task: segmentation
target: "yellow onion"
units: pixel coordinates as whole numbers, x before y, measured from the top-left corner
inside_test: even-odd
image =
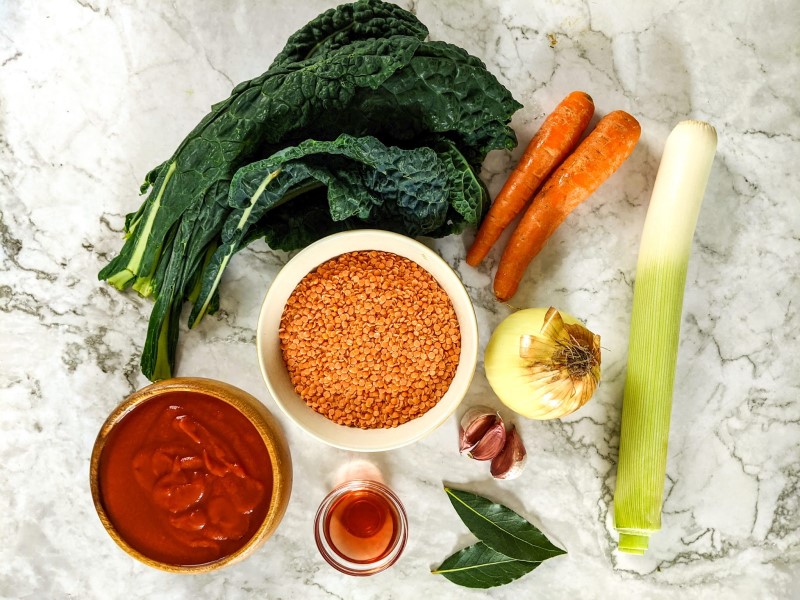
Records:
[[[485,371],[491,387],[504,404],[519,414],[532,419],[549,419],[562,417],[573,412],[582,406],[591,398],[599,383],[601,358],[600,337],[587,329],[575,318],[551,307],[520,310],[507,317],[494,331],[485,352]]]

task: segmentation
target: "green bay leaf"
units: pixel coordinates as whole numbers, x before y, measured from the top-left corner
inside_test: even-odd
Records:
[[[539,566],[540,562],[527,562],[511,558],[494,550],[481,541],[457,552],[449,557],[432,573],[442,575],[452,582],[465,587],[476,588],[487,588],[506,584],[528,573]]]
[[[449,488],[445,488],[452,505],[464,523],[476,537],[493,550],[513,559],[531,562],[539,562],[565,553],[565,551],[553,545],[541,531],[512,510],[505,506],[473,493]]]

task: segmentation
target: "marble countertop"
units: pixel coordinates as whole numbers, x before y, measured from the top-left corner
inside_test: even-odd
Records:
[[[258,243],[236,257],[225,277],[222,311],[182,338],[179,374],[208,376],[232,383],[256,395],[280,419],[292,449],[296,480],[288,511],[277,533],[252,558],[210,575],[175,576],[145,567],[124,554],[105,533],[95,513],[88,485],[88,456],[105,416],[130,392],[147,384],[137,367],[151,303],[98,282],[96,272],[119,249],[123,215],[139,206],[138,185],[148,168],[167,157],[193,125],[238,82],[263,72],[290,33],[335,2],[236,2],[60,0],[4,2],[0,11],[0,598],[479,598],[799,598],[800,590],[800,359],[797,350],[800,243],[800,109],[795,91],[800,77],[800,5],[789,0],[762,3],[686,0],[560,1],[535,5],[524,0],[404,0],[437,38],[458,44],[482,59],[524,106],[512,120],[523,146],[556,103],[573,88],[591,92],[600,114],[621,108],[634,114],[644,127],[641,142],[625,166],[566,221],[529,269],[515,306],[553,305],[582,318],[604,338],[604,377],[595,399],[571,417],[550,422],[517,420],[529,452],[528,470],[514,482],[493,482],[483,466],[457,455],[455,416],[426,439],[400,450],[370,456],[408,507],[411,534],[405,553],[392,569],[370,578],[346,578],[324,563],[313,544],[312,515],[331,485],[330,472],[356,457],[317,443],[282,416],[260,379],[254,343],[257,314],[264,292],[288,256]],[[663,144],[673,124],[687,117],[709,120],[719,131],[719,149],[697,229],[687,281],[662,527],[645,557],[622,556],[616,550],[612,504],[632,289],[639,238]],[[471,538],[444,497],[443,482],[489,495],[528,516],[569,552],[506,587],[472,593],[428,572]],[[489,285],[497,253],[478,271],[463,263],[471,233],[430,242],[461,275],[477,308],[482,345],[508,309],[494,302]],[[494,195],[521,152],[492,153],[482,174]],[[480,366],[465,403],[495,403]]]

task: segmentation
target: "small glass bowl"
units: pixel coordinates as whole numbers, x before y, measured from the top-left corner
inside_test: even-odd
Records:
[[[332,567],[346,574],[356,576],[369,576],[385,570],[396,562],[402,553],[406,543],[408,534],[408,524],[405,510],[400,500],[394,492],[380,482],[368,480],[353,480],[342,484],[331,491],[322,502],[316,514],[314,527],[316,544],[322,556]],[[391,545],[375,561],[357,561],[349,559],[336,549],[328,529],[329,515],[340,500],[348,494],[359,491],[369,491],[379,495],[387,502],[389,509],[393,514],[396,528]]]

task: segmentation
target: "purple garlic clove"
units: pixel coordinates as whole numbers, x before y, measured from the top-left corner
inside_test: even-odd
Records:
[[[495,424],[487,430],[481,439],[472,449],[468,454],[473,459],[482,461],[494,459],[502,451],[506,444],[506,431],[505,426],[498,414]]]
[[[513,424],[506,436],[505,447],[492,459],[490,471],[493,477],[497,479],[513,479],[519,476],[524,469],[527,459],[527,455],[521,438]]]
[[[489,429],[493,427],[500,418],[498,413],[484,406],[474,406],[467,410],[462,417],[460,423],[460,434],[459,451],[462,453],[470,451],[478,444]]]

